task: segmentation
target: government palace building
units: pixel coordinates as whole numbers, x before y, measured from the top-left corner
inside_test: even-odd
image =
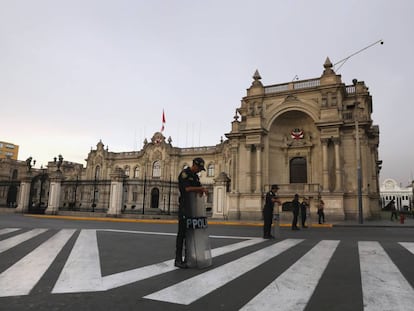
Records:
[[[223,139],[215,146],[184,148],[175,147],[171,137],[165,138],[162,132],[157,132],[149,139],[145,139],[142,149],[138,151],[112,152],[100,140],[87,156],[85,165],[71,162],[61,156],[48,163],[47,168],[35,169],[31,158],[21,162],[10,158],[0,159],[0,206],[14,208],[16,212],[31,213],[62,214],[75,212],[100,213],[117,217],[158,217],[162,215],[177,215],[179,190],[176,178],[185,166],[191,166],[193,157],[202,157],[205,161],[206,171],[201,172],[200,180],[210,191],[205,198],[207,215],[212,218],[234,220],[261,220],[264,196],[272,184],[279,184],[278,194],[284,203],[280,208],[281,218],[291,219],[290,203],[296,193],[302,198],[309,197],[311,214],[316,214],[316,206],[321,199],[325,202],[325,213],[328,220],[358,220],[361,205],[364,220],[379,217],[381,209],[379,174],[382,161],[378,159],[379,128],[371,118],[373,110],[372,97],[364,82],[355,80],[347,84],[334,72],[332,62],[327,57],[321,76],[317,78],[264,86],[258,71],[254,73],[253,80],[234,115],[229,133],[223,133]]]

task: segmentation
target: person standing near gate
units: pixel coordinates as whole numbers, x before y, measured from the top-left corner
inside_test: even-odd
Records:
[[[317,211],[318,217],[318,223],[320,224],[325,223],[325,217],[324,210],[325,204],[323,200],[321,199],[320,199]]]
[[[309,228],[306,225],[307,214],[309,207],[308,199],[305,197],[304,197],[300,205],[301,218],[302,228]]]
[[[176,255],[174,265],[180,268],[187,268],[186,258],[184,253],[184,261],[183,258],[183,249],[185,245],[186,227],[186,219],[189,215],[190,206],[189,195],[192,191],[201,195],[209,193],[207,189],[201,185],[199,178],[197,174],[203,170],[205,171],[204,162],[203,158],[194,158],[191,167],[187,167],[181,171],[178,177],[178,183],[180,194],[179,200],[178,221],[178,229],[176,241]]]
[[[293,217],[292,224],[292,230],[300,230],[297,225],[298,218],[300,207],[299,199],[299,195],[295,193],[293,201],[291,202],[292,206]]]
[[[263,210],[263,218],[264,222],[263,229],[263,238],[268,239],[274,238],[275,237],[271,235],[271,227],[273,218],[273,214],[274,204],[276,203],[281,204],[281,202],[277,195],[277,192],[279,188],[278,185],[275,184],[271,186],[271,190],[270,191],[266,193],[265,202],[265,204]]]

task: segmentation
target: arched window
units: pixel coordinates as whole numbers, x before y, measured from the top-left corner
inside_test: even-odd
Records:
[[[138,165],[136,168],[135,166],[134,174],[134,178],[139,178],[140,172],[140,168]]]
[[[214,175],[214,164],[209,164],[207,168],[207,176],[209,177],[213,177]]]
[[[290,183],[307,183],[307,167],[306,158],[302,157],[295,157],[290,160]]]
[[[125,175],[129,177],[130,173],[130,167],[129,166],[125,166],[124,173],[125,171]]]
[[[153,172],[152,176],[155,177],[161,177],[161,162],[159,161],[155,161],[153,165]]]

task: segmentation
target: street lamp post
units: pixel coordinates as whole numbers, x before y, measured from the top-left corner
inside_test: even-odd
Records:
[[[142,214],[145,214],[145,205],[146,189],[146,184],[147,182],[146,173],[145,171],[144,183],[143,188],[144,186],[143,193],[143,201],[142,210]]]
[[[355,121],[356,143],[356,150],[357,172],[357,177],[358,199],[358,219],[360,224],[363,224],[363,217],[362,194],[362,184],[361,161],[360,147],[359,126],[359,104],[357,100],[357,85],[358,81],[357,79],[353,79],[352,81],[355,88],[355,116],[354,114]]]
[[[96,197],[96,190],[97,192],[96,187],[97,180],[96,171],[95,173],[94,179],[93,192],[93,197],[92,208],[92,212],[96,212],[95,211],[96,202],[95,204]]]
[[[169,185],[168,202],[168,215],[170,215],[170,211],[171,195],[171,186],[172,182],[171,175],[170,174]]]

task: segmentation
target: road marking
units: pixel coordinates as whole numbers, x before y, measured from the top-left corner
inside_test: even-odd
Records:
[[[60,231],[27,255],[13,265],[4,272],[0,274],[0,297],[23,295],[29,294],[31,290],[37,283],[49,267],[63,247],[76,230],[67,230],[65,229]]]
[[[187,305],[206,295],[242,275],[246,273],[292,247],[303,241],[302,239],[287,239],[255,252],[238,259],[179,283],[159,291],[146,296],[144,298],[161,301]]]
[[[105,290],[102,284],[102,278],[101,273],[99,253],[97,241],[96,230],[91,230],[82,230],[81,231],[76,241],[61,273],[58,280],[53,288],[52,293],[78,292],[93,291],[100,291]]]
[[[178,234],[176,233],[156,232],[150,231],[139,231],[127,230],[107,229],[99,229],[99,231],[115,232],[124,233],[143,234],[154,235],[158,235],[175,236]],[[213,235],[209,235],[210,238],[214,238],[231,239],[244,239],[242,240],[251,239],[259,239],[256,237],[236,236],[231,236]]]
[[[100,268],[99,253],[96,235],[96,230],[82,230],[62,271],[51,293],[66,293],[96,291],[103,291],[139,281],[151,277],[178,269],[174,265],[174,260],[169,260],[139,268],[113,274],[102,277]],[[256,238],[220,247],[212,250],[213,257],[222,255],[246,247],[263,242],[263,239]]]
[[[383,249],[378,242],[359,241],[358,243],[360,262],[362,287],[363,293],[364,311],[391,310],[406,310],[414,305],[414,290],[401,273],[397,266],[395,265]]]
[[[413,254],[414,254],[414,242],[399,242],[399,244],[405,248]]]
[[[6,251],[11,248],[15,247],[17,245],[45,232],[48,229],[33,229],[33,230],[14,236],[4,240],[0,241],[0,253]]]
[[[245,305],[241,310],[304,310],[329,262],[340,241],[332,241],[324,240],[319,243],[270,284],[261,292]]]
[[[0,229],[0,235],[6,234],[12,232],[14,232],[21,229],[17,228],[3,228],[5,229]]]

